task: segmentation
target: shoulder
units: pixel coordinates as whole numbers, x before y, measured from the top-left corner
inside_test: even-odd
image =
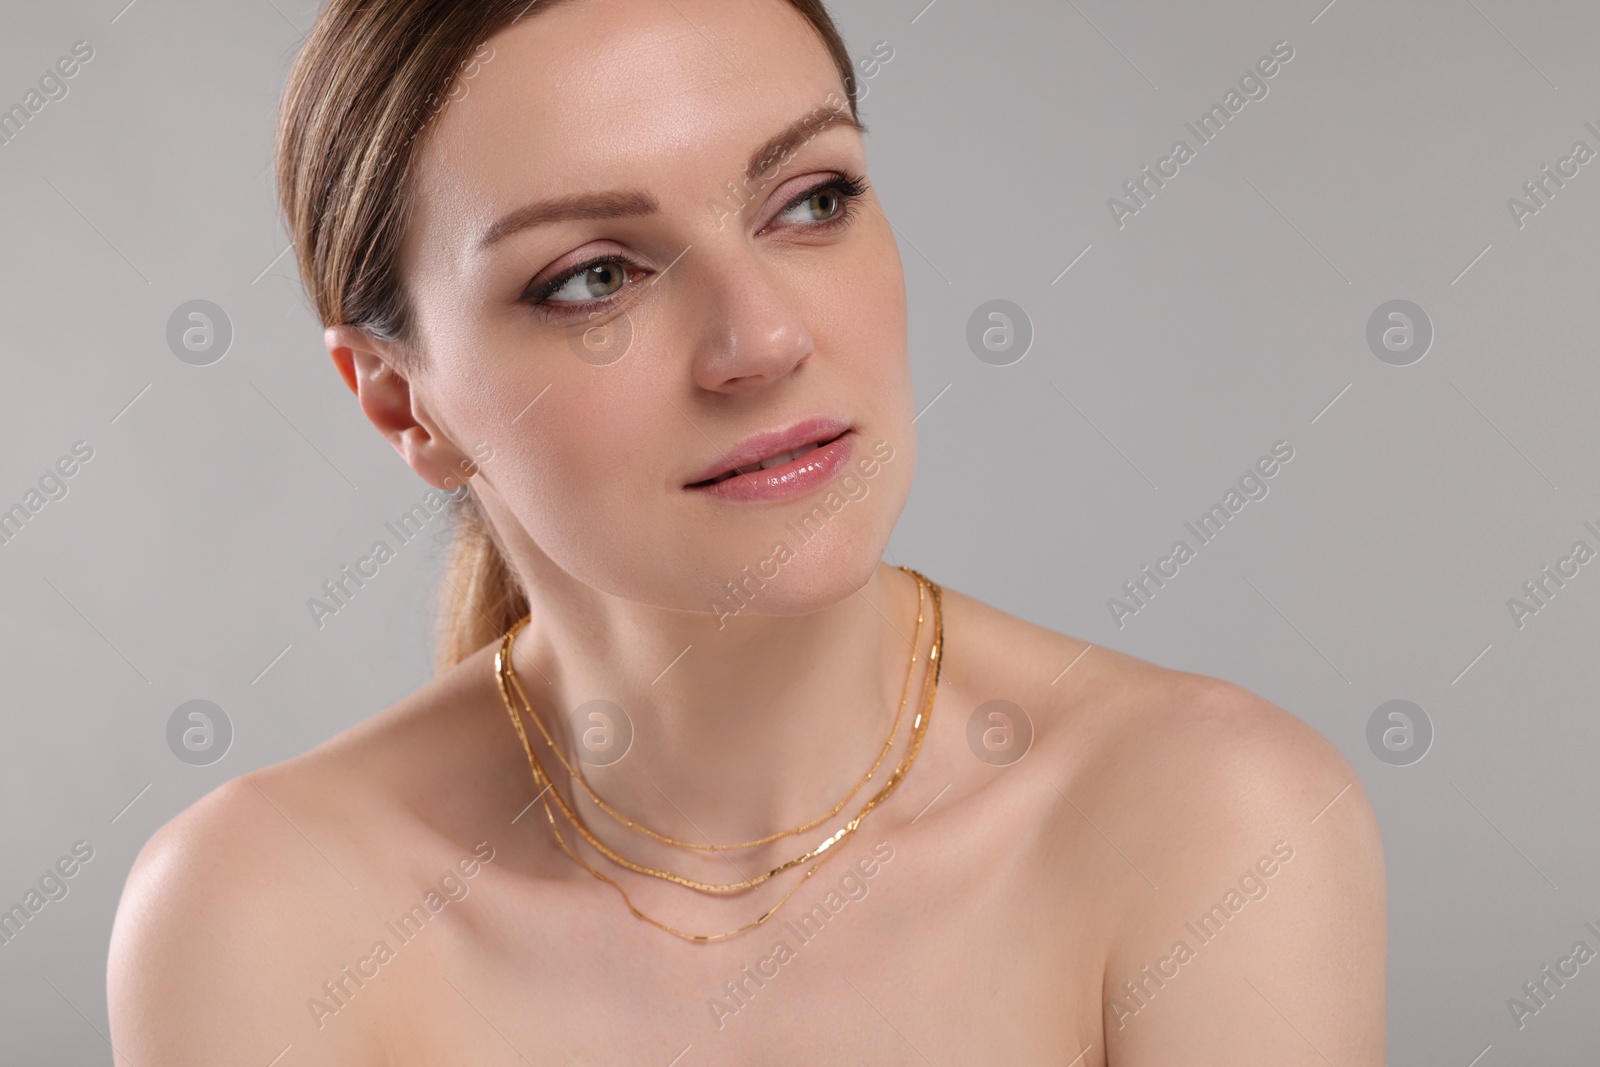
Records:
[[[1338,796],[1357,794],[1352,809],[1366,805],[1361,783],[1345,756],[1310,724],[1242,686],[1210,676],[1161,668],[1127,656],[1131,664],[1115,666],[1101,682],[1105,721],[1096,750],[1096,767],[1085,779],[1085,789],[1110,802],[1130,802],[1142,795],[1166,814],[1198,819],[1205,811],[1230,819],[1270,813],[1309,821]],[[1118,696],[1115,678],[1123,679]]]
[[[1117,862],[1138,870],[1123,875],[1106,923],[1103,1006],[1108,1051],[1131,1067],[1168,1061],[1175,1049],[1198,1044],[1224,1057],[1286,1061],[1304,1055],[1306,1041],[1336,1063],[1383,1064],[1387,925],[1385,870],[1377,821],[1361,779],[1339,750],[1307,723],[1242,687],[1205,676],[1183,675],[1168,681],[1166,698],[1144,703],[1108,732],[1078,794],[1084,815],[1125,852]]]
[[[395,765],[401,762],[402,738],[414,716],[415,695],[298,755],[235,777],[210,791],[159,828],[141,849],[126,880],[114,935],[120,941],[147,939],[149,949],[170,948],[171,941],[154,942],[145,931],[168,924],[185,927],[159,932],[202,938],[208,951],[230,937],[247,937],[267,902],[326,895],[354,884],[346,869],[362,859],[352,849],[361,836],[358,828],[394,805]],[[291,918],[286,934],[313,920],[317,907]]]
[[[1100,809],[1116,808],[1141,818],[1130,830],[1144,847],[1168,855],[1175,875],[1196,874],[1182,866],[1185,857],[1194,856],[1197,869],[1231,849],[1271,845],[1273,840],[1316,841],[1319,850],[1382,872],[1376,819],[1360,777],[1339,749],[1310,724],[1242,686],[1209,676],[1160,668],[1134,659],[1121,701],[1104,692],[1105,722],[1079,781],[1084,800]]]
[[[499,733],[510,734],[504,720],[476,712],[496,700],[481,653],[401,700],[302,754],[225,782],[174,817],[147,840],[127,878],[114,922],[108,962],[108,991],[113,1038],[130,1063],[202,1064],[252,1058],[268,1063],[292,1042],[297,1063],[363,1063],[406,1025],[396,1006],[400,983],[391,979],[343,1005],[327,983],[349,982],[344,965],[356,967],[383,934],[382,916],[403,912],[440,870],[472,851],[485,826],[525,804],[526,769]],[[471,780],[477,805],[462,801],[461,782]],[[327,1019],[327,1004],[339,1007],[337,1026]],[[199,1012],[178,1007],[185,1004],[213,1005]]]
[[[387,992],[364,993],[332,1026],[327,1005],[344,1006],[326,983],[346,981],[341,968],[370,952],[396,883],[405,884],[413,860],[437,846],[434,830],[414,809],[438,809],[427,769],[433,759],[453,765],[448,687],[434,683],[296,757],[238,776],[206,794],[156,831],[141,849],[127,877],[113,926],[108,961],[108,998],[113,1041],[129,1063],[204,1064],[248,1058],[269,1062],[292,1043],[297,1063],[363,1064],[380,1046],[388,1015]],[[457,720],[456,735],[471,732]]]
[[[1281,1062],[1304,1054],[1303,1038],[1283,1022],[1287,1016],[1335,1063],[1381,1064],[1387,933],[1383,855],[1376,817],[1360,777],[1338,748],[1308,723],[1245,687],[1218,678],[1166,667],[1037,626],[956,594],[951,618],[965,621],[966,649],[952,641],[949,665],[968,687],[962,706],[1002,692],[1026,711],[1036,732],[1028,756],[1004,774],[1014,788],[1041,799],[1048,854],[1063,858],[1060,899],[1092,935],[1100,953],[1108,1058],[1137,1067],[1197,1046],[1243,1062],[1270,1048]]]
[[[1033,624],[961,593],[945,589],[946,619],[958,623],[944,654],[947,679],[968,702],[992,696],[1016,702],[1032,721],[1044,771],[1071,782],[1072,798],[1162,819],[1249,819],[1251,815],[1302,813],[1308,821],[1338,796],[1339,809],[1372,813],[1358,776],[1338,748],[1302,719],[1238,684],[1207,675],[1170,668]]]
[[[126,881],[113,926],[108,961],[108,1003],[114,1043],[127,1063],[201,1064],[237,1059],[242,1053],[266,1063],[291,1043],[309,1046],[307,999],[319,993],[323,979],[313,947],[337,939],[360,900],[335,865],[337,853],[326,830],[305,813],[303,771],[291,764],[255,771],[219,786],[159,829],[140,850]],[[353,1044],[356,1027],[345,1027],[337,1037],[319,1038],[315,1047],[332,1059],[312,1058],[304,1062],[360,1062]],[[208,1006],[201,1010],[177,1009],[183,1004]]]
[[[1335,1062],[1370,1065],[1383,1063],[1387,928],[1385,871],[1378,822],[1360,776],[1334,744],[1297,716],[1235,683],[1124,658],[1096,687],[1102,706],[1089,714],[1105,719],[1077,768],[1060,821],[1087,824],[1113,892],[1104,894],[1104,1013],[1108,1052],[1129,1065],[1164,1062],[1179,1048],[1198,1045],[1238,1059],[1268,1052],[1279,1062],[1303,1054],[1306,1039]]]

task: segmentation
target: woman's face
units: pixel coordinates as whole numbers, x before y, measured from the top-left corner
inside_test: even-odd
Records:
[[[545,560],[580,582],[628,599],[695,612],[738,610],[727,583],[741,586],[754,614],[797,614],[842,599],[872,575],[909,492],[914,450],[903,275],[894,237],[870,189],[851,199],[851,179],[865,179],[866,156],[830,55],[803,17],[783,0],[576,0],[522,20],[492,37],[457,96],[432,119],[417,160],[414,209],[400,263],[414,309],[421,366],[411,380],[412,396],[459,455],[488,454],[475,485],[523,574],[549,573]],[[724,470],[750,438],[814,421],[801,440],[844,438],[793,464],[710,489],[694,484]],[[795,135],[782,151],[761,150],[786,129]],[[548,200],[543,220],[516,215]]]

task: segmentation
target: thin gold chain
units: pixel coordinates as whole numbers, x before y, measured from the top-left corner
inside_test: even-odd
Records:
[[[924,583],[917,580],[918,604],[917,623],[899,705],[886,740],[869,770],[831,810],[805,824],[747,842],[725,845],[686,842],[661,834],[630,819],[616,810],[594,791],[582,774],[581,766],[574,767],[560,750],[521,686],[507,652],[505,672],[526,712],[534,721],[545,741],[570,778],[577,781],[597,806],[613,819],[636,831],[669,845],[686,849],[715,852],[738,851],[760,846],[783,837],[810,830],[838,814],[845,806],[877,772],[894,743],[908,701],[914,669],[918,661],[924,616]],[[531,613],[514,625],[507,635],[508,642],[531,619]]]
[[[583,860],[562,835],[544,794],[555,790],[537,761],[505,684],[502,664],[508,660],[509,641],[503,641],[496,658],[496,676],[515,729],[528,757],[536,786],[540,787],[539,799],[558,843],[563,850],[593,876],[609,885],[619,893],[629,910],[635,917],[679,938],[693,942],[710,942],[730,937],[766,922],[837,850],[829,850],[809,868],[797,883],[756,920],[726,932],[706,935],[685,933],[646,915],[637,908],[621,886]],[[881,789],[847,826],[848,833],[836,835],[840,841],[852,834],[869,812],[894,791],[915,761],[929,722],[942,664],[943,629],[941,588],[909,567],[900,567],[927,585],[934,605],[934,639],[929,654],[921,704],[913,723],[909,750]]]
[[[728,883],[710,883],[688,878],[673,872],[635,863],[617,853],[593,834],[557,791],[552,790],[558,806],[569,823],[599,852],[614,863],[630,870],[706,892],[732,892],[757,885],[784,871],[810,860],[853,833],[860,816],[810,850],[752,878]],[[515,685],[515,676],[508,671],[509,657],[496,659],[498,679],[509,709],[511,705],[506,689],[507,675]],[[516,723],[537,777],[547,782],[552,781],[527,742],[518,716]],[[871,801],[861,810],[863,815],[877,801]],[[503,642],[503,650],[509,649],[510,633]]]
[[[929,582],[935,609],[935,640],[930,653],[922,705],[913,724],[913,740],[910,750],[885,785],[853,821],[849,829],[852,833],[869,811],[890,794],[915,761],[929,719],[940,671],[943,638],[941,592],[937,585]],[[573,850],[561,833],[547,801],[543,801],[543,808],[558,842],[564,851],[596,878],[612,886],[622,897],[630,912],[640,919],[683,939],[698,942],[714,941],[729,937],[763,923],[831,856],[831,852],[810,867],[800,881],[774,905],[753,922],[720,934],[700,935],[685,933],[649,917],[633,905],[625,890],[614,881],[592,867]],[[549,782],[533,755],[525,733],[508,700],[508,708],[513,714],[513,722],[528,754],[536,785]],[[540,800],[546,792],[552,789],[541,789]]]

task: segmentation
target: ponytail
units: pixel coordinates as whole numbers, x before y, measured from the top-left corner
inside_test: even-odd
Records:
[[[441,675],[487,644],[497,640],[530,611],[528,600],[509,565],[503,548],[474,492],[470,491],[452,505],[454,536],[439,593],[439,612],[435,643],[435,673]]]

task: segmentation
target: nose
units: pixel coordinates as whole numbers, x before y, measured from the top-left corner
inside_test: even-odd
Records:
[[[690,300],[694,306],[692,373],[697,386],[705,390],[730,394],[759,389],[782,379],[811,354],[814,344],[796,299],[796,289],[783,275],[764,262],[758,250],[741,243],[735,248],[721,245],[698,256],[690,269]]]

